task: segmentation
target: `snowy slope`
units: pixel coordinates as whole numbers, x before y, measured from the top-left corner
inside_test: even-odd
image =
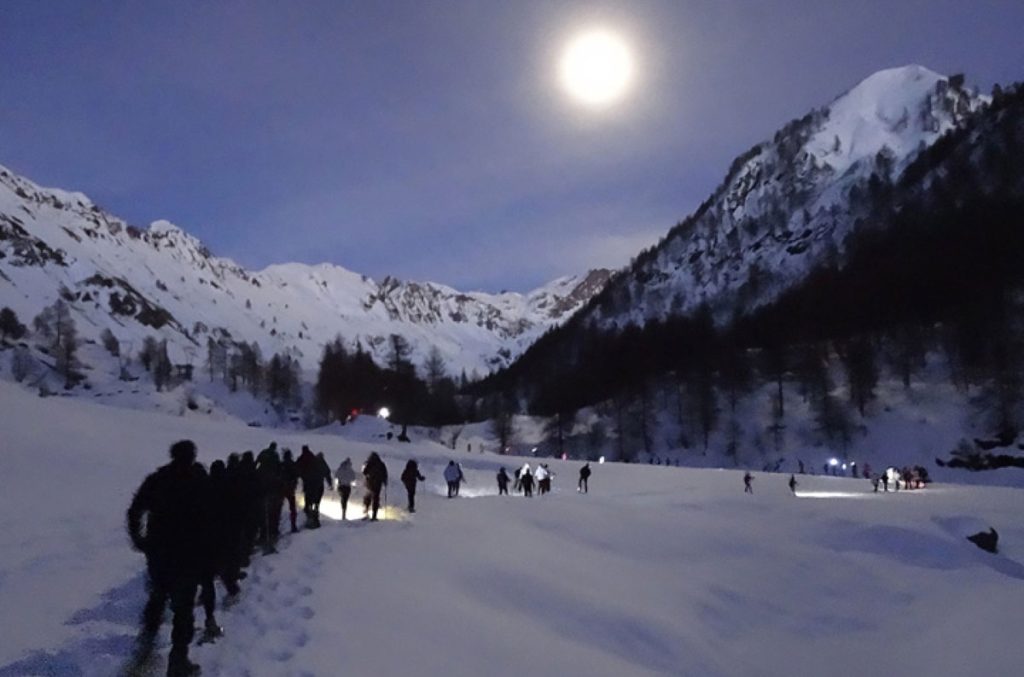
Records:
[[[1015,489],[939,485],[920,492],[874,495],[864,481],[803,477],[795,499],[784,486],[788,476],[757,474],[754,496],[743,495],[740,472],[596,464],[589,496],[574,492],[576,465],[553,461],[555,493],[530,500],[494,496],[493,473],[500,463],[513,468],[515,458],[459,453],[469,480],[464,498],[442,499],[440,469],[451,452],[427,441],[404,445],[381,441],[379,423],[367,421],[343,429],[345,437],[277,434],[277,442],[294,448],[307,441],[335,465],[346,454],[361,462],[370,449],[380,449],[394,475],[411,453],[420,458],[428,480],[416,516],[388,507],[389,520],[374,525],[328,520],[324,529],[287,538],[280,554],[255,560],[238,606],[219,615],[229,634],[217,644],[193,650],[206,675],[540,675],[879,675],[906,672],[937,677],[1017,674],[1024,650],[1016,635],[1024,581],[1024,493]],[[178,437],[197,440],[202,459],[267,443],[267,433],[228,423],[117,410],[70,398],[43,400],[0,382],[0,412],[5,468],[0,480],[0,675],[111,675],[128,654],[143,599],[142,558],[128,549],[122,518],[132,491]],[[962,536],[990,524],[1002,534],[1000,556],[981,553]],[[402,503],[393,482],[390,504]]]
[[[963,87],[961,78],[951,79],[915,65],[875,73],[822,108],[786,125],[771,138],[736,158],[721,185],[695,213],[671,231],[658,245],[638,256],[633,266],[617,275],[604,294],[602,303],[586,310],[600,324],[621,326],[690,311],[707,302],[721,322],[774,298],[830,257],[842,257],[843,242],[863,214],[855,193],[867,191],[871,174],[895,178],[913,157],[988,101]]]
[[[388,335],[399,334],[409,339],[417,365],[434,345],[440,349],[451,373],[485,373],[517,356],[542,332],[567,317],[604,285],[606,270],[561,278],[528,294],[463,292],[435,283],[406,282],[390,278],[378,282],[334,265],[281,264],[255,272],[246,270],[230,260],[213,256],[199,241],[171,223],[159,220],[143,231],[100,209],[82,194],[40,187],[0,166],[0,306],[11,306],[25,323],[61,294],[71,301],[83,337],[94,338],[106,327],[137,350],[146,335],[167,339],[184,360],[200,365],[208,337],[258,343],[265,355],[292,349],[307,370],[315,367],[324,343],[340,333],[351,346],[358,341],[379,360],[384,360]]]

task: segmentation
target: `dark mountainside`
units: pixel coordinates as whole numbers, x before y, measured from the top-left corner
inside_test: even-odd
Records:
[[[895,178],[886,169],[884,156],[878,159],[879,169],[850,186],[848,213],[858,215],[839,246],[826,253],[806,277],[768,301],[752,307],[735,297],[730,307],[702,305],[692,311],[619,326],[601,321],[619,282],[636,278],[656,252],[647,252],[565,325],[542,336],[518,361],[481,384],[496,412],[523,401],[531,413],[570,419],[578,408],[604,402],[616,431],[650,452],[652,402],[659,393],[677,392],[681,419],[688,418],[691,433],[679,441],[685,446],[705,441],[718,424],[720,411],[759,384],[778,383],[778,396],[773,408],[779,428],[786,414],[782,383],[798,382],[812,404],[822,433],[829,441],[844,444],[854,432],[853,409],[862,416],[873,397],[883,365],[908,386],[924,366],[926,352],[941,353],[956,387],[983,386],[977,404],[992,431],[1012,439],[1019,431],[1024,338],[1022,300],[1024,233],[1024,89],[1019,85],[994,91],[992,104],[970,115],[923,151]],[[833,372],[843,373],[848,403],[837,396]],[[707,202],[681,228],[710,207]]]

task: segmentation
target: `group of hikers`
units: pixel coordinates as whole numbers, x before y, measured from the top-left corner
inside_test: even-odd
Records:
[[[895,491],[899,491],[901,487],[906,490],[922,488],[932,481],[927,470],[922,466],[906,466],[902,468],[890,467],[878,474],[872,474],[870,465],[865,464],[863,473],[863,477],[871,480],[875,493],[879,492],[880,485],[885,493],[890,491],[890,483]],[[753,493],[752,483],[754,478],[749,471],[743,475],[744,493]],[[791,474],[787,484],[791,492],[796,496],[796,488],[799,484],[795,474]],[[803,475],[803,463],[801,462],[800,471]]]
[[[526,497],[532,497],[535,485],[539,496],[551,492],[552,479],[555,475],[550,469],[548,464],[539,464],[533,470],[528,462],[521,468],[516,469],[514,476],[513,491],[517,493],[521,492]],[[577,491],[581,493],[588,493],[588,483],[591,471],[589,462],[580,468]],[[501,467],[497,475],[498,491],[500,495],[509,495],[508,487],[510,479],[504,467]]]
[[[127,512],[127,530],[133,546],[146,556],[149,596],[145,606],[133,663],[142,664],[149,660],[168,602],[173,614],[168,677],[199,675],[199,666],[189,660],[189,647],[194,637],[194,608],[197,594],[205,612],[205,627],[200,642],[211,641],[224,634],[215,617],[216,598],[215,579],[219,579],[227,592],[226,605],[234,603],[240,592],[240,583],[255,551],[270,554],[277,552],[284,507],[288,503],[290,532],[299,532],[297,494],[301,480],[305,529],[320,528],[320,505],[326,490],[337,488],[343,521],[347,519],[348,502],[358,478],[350,458],[344,459],[333,474],[323,452],[315,454],[305,445],[296,459],[288,448],[279,452],[275,442],[255,455],[252,450],[210,463],[209,470],[197,460],[196,444],[184,439],[170,446],[171,461],[148,476],[137,490]],[[360,470],[364,487],[363,520],[376,521],[388,479],[388,469],[378,454],[372,451]],[[515,490],[531,497],[535,481],[541,494],[550,492],[553,474],[544,463],[532,471],[528,463],[515,472]],[[399,478],[406,489],[407,511],[414,514],[417,483],[426,481],[415,460],[409,460]],[[465,478],[460,464],[451,461],[444,472],[449,498],[456,495]],[[578,491],[585,493],[591,471],[588,464],[581,468]],[[503,467],[498,474],[499,494],[508,494],[508,476]]]
[[[888,492],[891,483],[894,491],[924,488],[931,480],[927,469],[922,466],[905,466],[901,468],[890,467],[880,474],[871,477],[874,492],[878,493],[880,485],[884,491]]]
[[[201,642],[210,641],[224,634],[215,617],[216,597],[214,581],[219,578],[227,592],[226,604],[231,605],[237,598],[253,552],[274,553],[278,543],[284,504],[288,503],[290,531],[299,532],[296,492],[301,479],[306,529],[320,527],[320,506],[325,490],[333,488],[336,478],[344,514],[356,476],[349,458],[333,474],[322,452],[315,454],[305,445],[296,459],[287,448],[280,454],[274,442],[257,455],[250,451],[212,462],[208,470],[196,460],[196,445],[185,439],[170,446],[171,461],[147,477],[136,492],[127,512],[127,530],[133,546],[146,556],[149,592],[133,661],[139,665],[148,661],[168,602],[173,612],[171,643],[167,675],[173,677],[199,674],[199,667],[187,657],[194,634],[194,608],[197,592],[205,613],[205,628]],[[375,451],[365,462],[362,472],[366,493],[363,500],[365,520],[377,520],[381,492],[387,481],[387,468]]]

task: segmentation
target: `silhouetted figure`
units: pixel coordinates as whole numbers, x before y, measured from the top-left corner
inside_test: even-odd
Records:
[[[501,467],[496,477],[499,491],[499,495],[508,495],[508,486],[510,479],[504,467]]]
[[[228,593],[228,601],[234,600],[239,592],[239,573],[236,554],[235,535],[238,527],[232,511],[233,492],[224,461],[217,460],[210,465],[208,495],[208,517],[203,533],[205,537],[203,546],[204,564],[200,593],[200,597],[205,613],[205,627],[202,641],[210,641],[222,635],[223,630],[216,621],[215,613],[216,601],[215,578],[220,577]]]
[[[203,548],[205,539],[202,532],[208,518],[208,480],[201,466],[195,463],[196,449],[193,442],[183,439],[170,447],[171,462],[147,477],[135,494],[127,512],[127,528],[133,546],[145,554],[148,574],[149,597],[143,612],[142,627],[139,637],[140,653],[149,654],[161,623],[165,606],[169,600],[173,614],[170,654],[167,673],[168,677],[178,677],[198,674],[200,668],[189,660],[188,651],[194,632],[193,608],[206,557]]]
[[[252,451],[248,450],[243,453],[239,466],[239,477],[240,495],[243,513],[242,546],[244,557],[244,566],[248,566],[253,549],[256,543],[262,512],[262,500],[254,455]]]
[[[342,520],[347,520],[347,506],[351,493],[352,487],[356,479],[356,475],[352,466],[351,458],[346,457],[339,466],[336,472],[337,488],[342,510]]]
[[[798,485],[797,479],[796,481],[795,476],[791,474],[791,476],[789,480],[788,485],[793,495],[796,495],[796,488]]]
[[[525,497],[532,497],[533,494],[534,478],[531,472],[528,463],[520,472],[519,481]]]
[[[456,465],[454,461],[449,461],[449,463],[445,468],[443,474],[447,487],[447,498],[451,498],[457,495],[458,491],[458,485],[461,475],[461,471]]]
[[[874,492],[875,493],[877,493],[879,489],[880,479],[881,478],[877,475],[872,478],[872,484]]]
[[[376,452],[372,451],[363,467],[363,472],[367,494],[363,498],[364,510],[364,520],[368,515],[371,521],[376,521],[379,508],[381,493],[388,480],[387,468]]]
[[[408,511],[415,514],[415,496],[418,482],[426,479],[418,470],[418,463],[414,460],[410,459],[407,464],[400,477],[401,480],[406,489],[407,493]]]
[[[994,554],[997,553],[998,539],[998,534],[994,528],[990,528],[988,532],[979,532],[967,537],[967,539],[983,550]]]
[[[309,447],[304,445],[299,457],[296,462],[298,471],[303,483],[304,503],[304,509],[307,519],[307,528],[320,528],[319,506],[326,486],[331,488],[333,481],[333,476],[323,454],[313,455]]]
[[[521,481],[521,475],[522,469],[518,467],[514,472],[514,478],[513,491],[518,492],[522,490]]]
[[[749,472],[746,472],[743,479],[744,483],[744,493],[753,493],[752,487],[752,483],[753,477]]]
[[[240,454],[232,453],[228,457],[225,473],[225,478],[227,495],[226,502],[226,514],[229,525],[229,543],[232,561],[231,565],[238,571],[248,565],[250,552],[247,548],[246,532],[247,516],[246,495]]]
[[[284,480],[284,496],[289,508],[289,515],[291,532],[295,534],[298,530],[297,523],[297,507],[296,494],[299,477],[295,461],[289,448],[283,451],[282,468],[282,472]]]
[[[798,470],[799,474],[805,474],[805,468],[804,463],[803,461],[798,459]]]
[[[278,539],[280,535],[280,522],[286,490],[286,481],[277,448],[273,441],[269,447],[260,452],[257,458],[257,473],[261,495],[262,511],[258,539],[264,554],[275,553]]]
[[[881,481],[883,486],[884,492],[889,492],[889,476],[888,469],[881,474]]]
[[[578,492],[584,493],[588,493],[588,481],[591,474],[590,466],[588,461],[579,471]]]

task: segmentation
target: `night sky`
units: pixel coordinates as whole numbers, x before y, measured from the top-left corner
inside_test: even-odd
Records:
[[[44,185],[81,190],[107,209],[139,226],[165,217],[251,269],[284,261],[333,262],[369,276],[433,280],[465,289],[524,291],[559,276],[596,266],[621,266],[692,211],[718,184],[734,156],[881,68],[918,63],[942,73],[966,72],[968,83],[984,90],[1024,78],[1024,3],[1019,0],[742,1],[580,3],[509,0],[310,2],[73,2],[6,0],[0,3],[0,163]],[[568,96],[558,82],[558,55],[575,32],[597,24],[616,31],[630,44],[638,77],[621,101],[600,111],[588,108]]]

